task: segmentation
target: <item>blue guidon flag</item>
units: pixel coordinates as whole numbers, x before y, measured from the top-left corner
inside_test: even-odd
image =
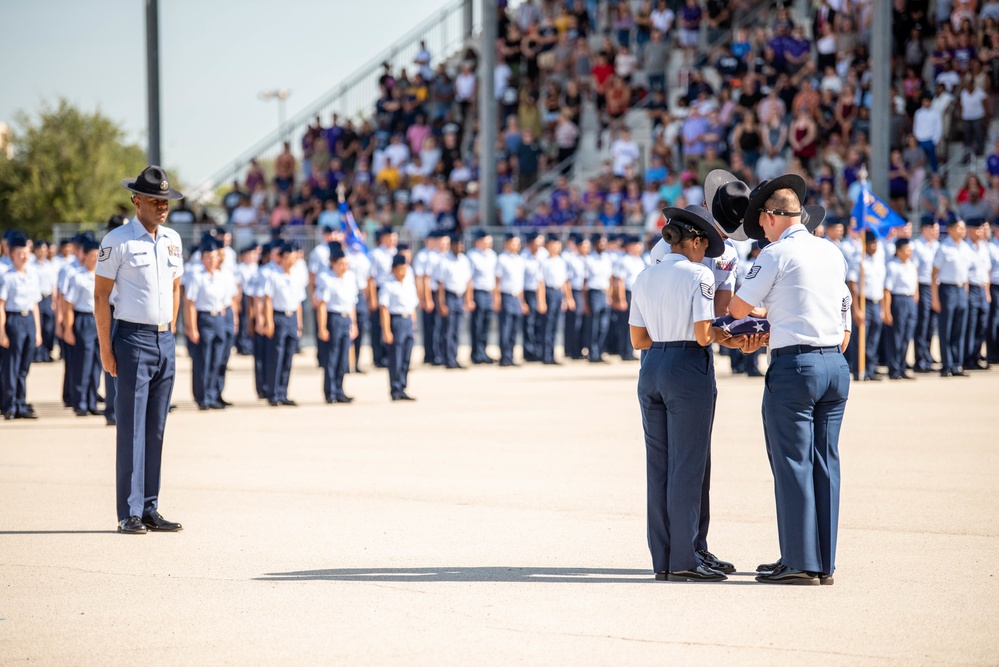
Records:
[[[730,314],[722,317],[716,318],[713,322],[713,326],[722,329],[734,337],[752,334],[760,334],[767,333],[771,330],[769,323],[766,319],[753,317],[747,317],[740,319],[735,319]]]
[[[341,228],[345,235],[345,242],[348,247],[355,252],[367,254],[367,246],[362,236],[355,220],[346,201],[341,201],[338,208]]]

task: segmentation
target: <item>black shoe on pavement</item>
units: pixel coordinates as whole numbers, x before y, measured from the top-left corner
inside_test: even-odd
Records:
[[[156,509],[142,517],[142,522],[145,527],[151,531],[168,532],[176,532],[182,530],[182,524],[166,520]]]
[[[667,576],[668,581],[677,582],[716,582],[728,580],[725,575],[700,563],[695,569],[676,572],[669,572]]]
[[[762,572],[756,576],[756,581],[762,583],[792,585],[819,585],[820,581],[816,573],[797,570],[782,564],[781,566],[770,572]]]
[[[124,534],[144,534],[148,531],[146,527],[138,516],[131,516],[130,518],[120,521],[118,525],[118,532]]]
[[[702,563],[711,569],[727,574],[734,573],[736,570],[735,566],[730,562],[722,561],[709,551],[705,550],[699,550],[695,552],[700,558]]]

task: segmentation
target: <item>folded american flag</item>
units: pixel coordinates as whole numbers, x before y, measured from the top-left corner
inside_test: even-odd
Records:
[[[769,323],[766,319],[753,317],[747,317],[740,319],[735,319],[730,315],[717,318],[713,321],[713,326],[720,328],[729,333],[734,337],[738,336],[761,333],[768,333],[770,329]]]

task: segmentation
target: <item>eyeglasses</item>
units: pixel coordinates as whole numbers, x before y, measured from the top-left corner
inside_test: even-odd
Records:
[[[776,216],[789,217],[798,217],[802,215],[802,211],[791,212],[787,211],[778,210],[770,209],[760,209],[760,213],[768,213]]]

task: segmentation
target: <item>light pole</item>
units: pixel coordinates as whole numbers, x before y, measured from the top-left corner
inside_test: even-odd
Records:
[[[257,96],[264,101],[268,101],[272,99],[278,99],[279,126],[279,133],[283,139],[285,136],[285,104],[286,100],[291,94],[291,90],[282,88],[278,89],[262,91]]]

